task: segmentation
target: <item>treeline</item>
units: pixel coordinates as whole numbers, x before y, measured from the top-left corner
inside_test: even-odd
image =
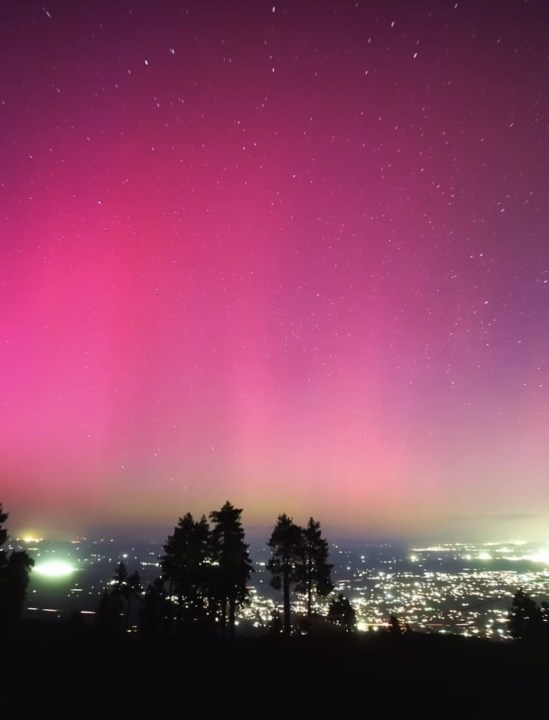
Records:
[[[109,585],[104,592],[96,613],[96,626],[106,633],[128,628],[131,604],[137,599],[141,600],[139,629],[145,634],[188,634],[207,631],[217,631],[221,634],[234,634],[237,610],[249,602],[249,584],[254,570],[241,520],[242,510],[227,502],[220,508],[196,520],[190,512],[182,517],[163,546],[163,553],[159,558],[160,574],[143,590],[138,572],[129,573],[123,562],[119,563]],[[320,523],[311,517],[305,527],[298,526],[287,514],[280,514],[268,542],[272,554],[267,564],[272,586],[282,592],[283,604],[282,616],[275,612],[271,620],[271,632],[290,635],[292,631],[292,592],[300,594],[305,602],[307,619],[313,619],[316,599],[328,596],[335,589],[330,575],[333,567],[329,560],[329,544],[322,534]],[[340,594],[331,601],[327,619],[347,631],[355,628],[355,612],[347,598]]]

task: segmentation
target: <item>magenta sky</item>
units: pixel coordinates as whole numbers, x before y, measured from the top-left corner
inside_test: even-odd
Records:
[[[549,319],[548,6],[545,0],[451,1],[331,0],[150,2],[123,0],[5,0],[0,7],[2,82],[0,88],[0,370],[0,501],[10,513],[10,527],[72,533],[103,525],[172,527],[184,512],[206,513],[228,500],[243,508],[245,526],[271,525],[281,511],[304,523],[311,513],[327,530],[417,536],[542,537],[549,518]]]

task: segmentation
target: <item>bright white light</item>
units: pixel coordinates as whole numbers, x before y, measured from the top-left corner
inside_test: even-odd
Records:
[[[52,560],[43,561],[34,568],[34,572],[44,576],[54,578],[67,576],[74,572],[76,568],[68,561],[64,560]]]
[[[545,551],[539,551],[535,553],[529,555],[525,555],[524,558],[533,562],[549,565],[549,553],[546,549]]]

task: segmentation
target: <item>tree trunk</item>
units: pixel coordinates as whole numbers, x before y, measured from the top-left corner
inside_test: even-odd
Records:
[[[130,594],[127,598],[126,604],[125,621],[125,630],[128,630],[129,626],[130,611],[132,602],[132,595]]]
[[[287,563],[285,563],[283,571],[283,593],[284,615],[284,634],[289,637],[290,634],[290,593],[289,570]]]
[[[236,600],[233,596],[229,600],[229,634],[234,637],[235,631],[235,626],[236,604]]]

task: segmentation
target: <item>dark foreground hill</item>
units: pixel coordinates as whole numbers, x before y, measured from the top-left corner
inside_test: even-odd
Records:
[[[415,634],[393,637],[387,634],[323,637],[197,638],[148,643],[134,634],[115,639],[100,638],[88,629],[33,623],[25,625],[3,643],[1,704],[3,720],[11,718],[110,717],[144,718],[171,717],[192,720],[215,718],[307,719],[342,718],[389,718],[406,716],[425,718],[515,718],[527,713],[546,714],[549,665],[547,649],[514,643],[497,643],[456,637]]]

